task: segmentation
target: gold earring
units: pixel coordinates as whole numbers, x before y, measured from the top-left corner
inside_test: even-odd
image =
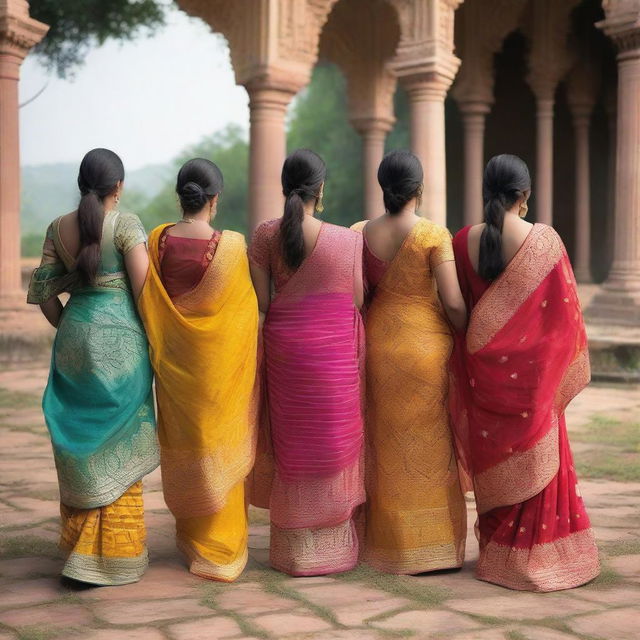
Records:
[[[324,211],[323,198],[323,192],[321,191],[318,198],[316,205],[315,210],[317,213],[321,213]]]
[[[519,210],[519,217],[524,219],[527,215],[528,211],[528,205],[526,201],[520,205]]]

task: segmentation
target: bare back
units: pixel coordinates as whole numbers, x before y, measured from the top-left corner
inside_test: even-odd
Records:
[[[529,234],[533,225],[513,215],[506,215],[504,220],[502,236],[502,241],[503,257],[505,264],[508,264],[519,250]],[[468,252],[474,271],[478,272],[480,239],[483,231],[486,225],[483,223],[470,227],[468,238]]]
[[[416,215],[408,216],[391,216],[387,214],[370,221],[366,225],[364,232],[366,237],[367,245],[372,253],[381,260],[389,263],[395,257],[413,228],[422,218]]]

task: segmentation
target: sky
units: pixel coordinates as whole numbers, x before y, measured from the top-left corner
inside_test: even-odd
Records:
[[[244,88],[236,86],[225,40],[201,21],[187,16],[177,9],[169,9],[167,25],[150,37],[143,36],[130,43],[109,42],[89,53],[84,64],[71,80],[62,80],[42,67],[34,56],[29,55],[21,67],[20,102],[26,102],[48,83],[42,95],[20,109],[21,161],[22,166],[66,162],[79,163],[85,152],[98,146],[111,148],[121,156],[128,171],[148,165],[168,162],[183,149],[231,123],[236,123],[248,130],[248,98]]]

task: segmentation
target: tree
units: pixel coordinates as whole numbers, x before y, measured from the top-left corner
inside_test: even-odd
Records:
[[[35,52],[47,68],[55,70],[60,77],[66,77],[81,65],[88,50],[93,46],[103,44],[107,39],[130,40],[139,35],[142,28],[152,30],[164,24],[166,3],[160,0],[62,0],[30,0],[30,16],[49,25],[50,28],[45,38],[37,45]]]
[[[172,176],[176,176],[181,166],[188,160],[195,157],[203,157],[215,162],[223,173],[224,185],[218,206],[218,213],[215,223],[218,229],[231,229],[245,233],[247,229],[248,201],[248,145],[241,127],[231,124],[221,131],[206,138],[195,146],[187,148],[174,162]],[[175,177],[172,177],[146,207],[138,211],[145,226],[150,229],[162,223],[176,221],[180,215],[175,192]]]

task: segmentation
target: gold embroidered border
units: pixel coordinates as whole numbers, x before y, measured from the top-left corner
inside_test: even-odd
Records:
[[[472,354],[485,347],[507,323],[552,270],[564,254],[564,248],[558,235],[552,228],[542,224],[535,224],[521,248],[504,271],[492,284],[472,311],[466,337],[467,351]]]
[[[512,454],[509,458],[481,473],[475,475],[473,480],[478,514],[483,514],[497,507],[521,503],[536,495],[546,487],[559,470],[558,420],[554,415],[552,428],[531,448],[526,451]]]
[[[178,539],[177,544],[179,551],[183,553],[188,560],[190,572],[200,577],[207,579],[224,582],[233,582],[241,575],[248,561],[248,550],[246,546],[241,555],[234,561],[226,565],[216,564],[198,554],[191,545]]]
[[[138,557],[126,558],[95,556],[85,555],[73,552],[68,557],[62,571],[63,576],[82,582],[102,586],[113,586],[133,583],[140,580],[148,565],[148,552],[146,548]]]
[[[573,588],[584,584],[597,577],[600,571],[598,552],[592,529],[587,529],[549,543],[535,545],[531,548],[518,549],[492,542],[488,543],[482,551],[476,569],[476,577],[481,580],[500,585],[511,589],[544,592]]]
[[[464,560],[465,546],[466,540],[463,538],[455,542],[427,546],[416,549],[394,549],[366,548],[363,554],[362,561],[382,572],[403,575],[408,575],[444,569],[460,568]]]
[[[585,345],[567,369],[559,386],[556,394],[555,403],[559,414],[562,414],[569,403],[578,393],[588,385],[591,377],[590,363],[588,349]]]
[[[359,548],[354,521],[350,519],[336,526],[314,529],[307,528],[297,529],[282,529],[271,523],[270,564],[274,569],[293,576],[323,575],[351,570],[357,565]]]

